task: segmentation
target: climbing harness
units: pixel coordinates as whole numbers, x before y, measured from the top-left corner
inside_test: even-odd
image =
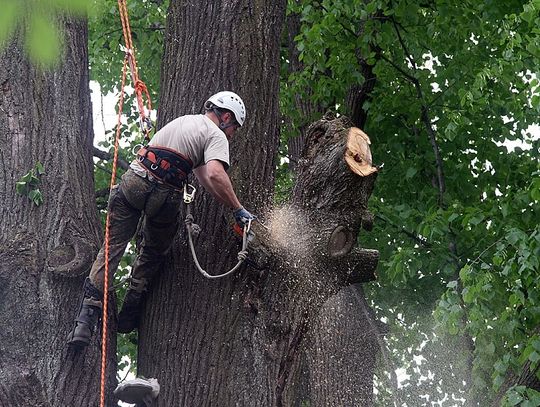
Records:
[[[182,188],[185,184],[188,174],[192,171],[193,163],[189,158],[178,152],[169,148],[157,146],[146,146],[140,148],[137,153],[137,159],[152,176],[175,188]]]
[[[238,261],[236,265],[228,271],[224,273],[216,275],[211,275],[202,268],[198,260],[195,250],[193,240],[193,235],[197,233],[199,229],[198,225],[194,224],[194,218],[191,212],[191,208],[190,204],[194,201],[194,197],[196,189],[190,184],[184,184],[184,202],[186,205],[186,215],[185,222],[188,232],[188,240],[191,253],[196,266],[199,272],[205,277],[209,279],[217,279],[225,277],[235,272],[247,258],[248,254],[247,250],[249,242],[253,237],[253,233],[251,230],[251,226],[252,220],[250,219],[244,227],[242,232],[242,248],[237,257]]]

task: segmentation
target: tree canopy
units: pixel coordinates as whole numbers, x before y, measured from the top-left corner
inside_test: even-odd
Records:
[[[465,398],[470,405],[486,405],[502,387],[509,372],[529,369],[538,376],[539,342],[538,274],[540,185],[538,159],[540,141],[531,132],[538,120],[538,29],[540,2],[378,1],[291,2],[290,12],[301,14],[302,27],[296,41],[304,69],[289,76],[282,96],[290,103],[294,94],[305,93],[326,109],[351,114],[344,101],[351,86],[362,80],[361,61],[371,65],[377,83],[363,107],[368,117],[364,130],[371,136],[374,160],[383,166],[375,189],[376,241],[383,260],[378,284],[371,286],[372,301],[380,316],[393,327],[387,340],[396,365],[403,367],[408,378],[401,383],[400,398],[409,405],[420,405],[422,397],[430,401],[445,400],[444,405],[452,405]],[[537,405],[539,393],[519,385],[509,393],[508,404]],[[295,124],[300,127],[304,118],[298,115]]]

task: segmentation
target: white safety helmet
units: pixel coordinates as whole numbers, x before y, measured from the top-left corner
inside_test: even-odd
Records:
[[[219,108],[230,110],[234,115],[236,120],[241,127],[245,120],[246,115],[246,111],[245,106],[242,100],[236,93],[229,91],[222,91],[217,93],[212,96],[206,101],[204,105],[206,109],[211,109],[213,105]]]

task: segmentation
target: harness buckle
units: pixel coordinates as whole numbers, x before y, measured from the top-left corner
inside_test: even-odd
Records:
[[[196,191],[196,189],[193,185],[186,183],[184,185],[184,192],[183,197],[184,203],[189,204],[194,200],[194,196]]]

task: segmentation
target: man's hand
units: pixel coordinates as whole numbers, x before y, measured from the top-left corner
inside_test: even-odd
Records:
[[[241,207],[233,211],[233,215],[235,219],[237,224],[242,228],[251,220],[255,220],[256,216],[247,211],[244,207]]]

